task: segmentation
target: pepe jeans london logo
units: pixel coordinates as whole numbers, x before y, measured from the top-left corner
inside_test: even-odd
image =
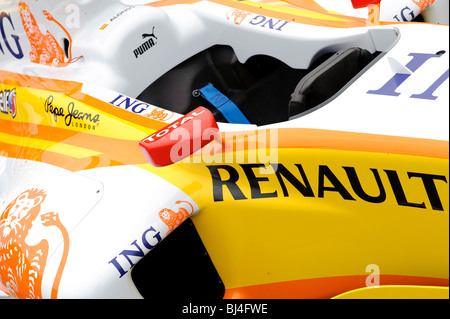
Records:
[[[155,27],[153,27],[152,32],[153,33],[146,33],[142,34],[142,39],[146,39],[146,41],[141,45],[133,51],[135,58],[137,59],[148,51],[157,44],[156,40],[158,39],[155,34]]]
[[[64,122],[67,127],[73,127],[81,129],[90,130],[95,130],[99,126],[100,122],[100,114],[96,114],[80,111],[76,106],[74,102],[70,102],[65,110],[63,107],[61,107],[53,104],[54,99],[51,94],[44,103],[44,109],[46,113],[50,113],[55,123],[59,121],[60,117]]]

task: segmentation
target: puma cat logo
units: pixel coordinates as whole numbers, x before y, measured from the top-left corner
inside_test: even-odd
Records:
[[[142,38],[144,39],[147,38],[152,37],[156,39],[157,39],[157,38],[154,33],[155,27],[153,27],[152,32],[151,34],[146,33],[142,34]]]
[[[155,34],[155,27],[153,27],[152,32],[153,33],[146,33],[142,34],[142,38],[144,39],[148,39],[147,41],[143,43],[143,44],[133,51],[135,58],[138,58],[153,47],[154,46],[156,45],[156,40],[158,39]]]

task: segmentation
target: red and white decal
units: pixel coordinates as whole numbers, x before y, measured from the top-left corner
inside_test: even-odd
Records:
[[[146,160],[151,164],[157,167],[166,166],[175,163],[192,154],[212,141],[219,131],[218,126],[212,113],[207,109],[203,107],[199,107],[191,112],[142,140],[139,144]]]

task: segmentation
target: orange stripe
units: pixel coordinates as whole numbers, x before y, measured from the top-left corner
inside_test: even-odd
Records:
[[[358,275],[354,276],[346,276],[317,278],[267,284],[228,289],[225,291],[224,299],[328,299],[345,292],[360,288],[366,287],[365,281],[367,277],[366,275]],[[442,286],[449,287],[449,279],[412,276],[388,275],[380,275],[380,285],[407,285],[430,286]]]
[[[392,136],[362,133],[358,133],[338,131],[314,129],[300,129],[288,128],[279,131],[279,147],[286,148],[303,148],[332,149],[356,151],[362,151],[395,154],[409,155],[449,159],[449,142],[445,141],[426,139]]]
[[[8,144],[4,142],[0,142],[0,156],[37,161],[49,164],[72,171],[77,171],[97,167],[100,162],[100,156],[95,156],[79,159],[51,151],[38,149],[30,147],[26,147]],[[108,166],[107,164],[102,166]]]
[[[283,0],[283,2],[287,2],[286,3],[291,5],[294,7],[298,7],[316,12],[323,13],[328,13],[328,11],[314,1],[312,0]],[[263,0],[259,2],[261,3],[272,4],[276,1],[274,0]]]
[[[36,148],[13,145],[0,141],[0,156],[37,161],[40,162],[56,166],[73,172],[83,170],[95,168],[133,164],[137,165],[146,163],[142,153],[138,156],[134,149],[131,149],[135,154],[131,155],[129,153],[130,149],[125,150],[123,150],[123,156],[118,158],[110,155],[111,154],[104,154],[96,156],[91,156],[83,158],[77,158],[47,150],[37,149]]]
[[[293,128],[282,128],[278,129],[241,132],[223,132],[221,135],[222,141],[222,145],[228,146],[226,149],[238,151],[249,149],[264,148],[319,149],[344,150],[351,151],[370,152],[394,154],[408,155],[429,157],[447,159],[449,158],[449,142],[445,141],[426,139],[393,136],[350,132],[315,129]],[[269,145],[270,134],[277,134],[277,145]],[[246,141],[256,141],[256,143],[243,143]]]
[[[87,105],[92,106],[101,111],[108,113],[117,117],[125,121],[142,126],[143,129],[147,128],[153,130],[148,132],[149,135],[155,131],[160,129],[167,125],[167,123],[142,116],[120,108],[107,103],[88,95],[77,92],[77,94],[69,95],[68,96],[77,100]]]
[[[202,0],[160,0],[162,1],[157,1],[147,4],[148,6],[159,7],[174,5],[183,4],[192,4],[200,2]]]
[[[82,83],[30,76],[6,71],[0,71],[0,81],[7,85],[45,90],[65,95],[97,109],[118,117],[122,120],[130,122],[134,124],[140,125],[144,128],[149,128],[153,130],[158,130],[166,125],[166,123],[148,118],[117,107],[88,95],[81,92],[82,87]]]
[[[69,142],[65,140],[64,144],[95,150],[104,154],[82,158],[77,158],[47,150],[39,149],[28,146],[10,144],[5,141],[0,141],[0,156],[38,161],[53,165],[72,171],[76,171],[93,168],[132,164],[136,165],[146,163],[145,159],[138,145],[138,141],[131,141],[106,138],[95,136],[86,136],[74,135]]]
[[[20,122],[20,128],[17,122],[8,120],[0,120],[0,132],[43,139],[93,150],[104,154],[91,157],[91,160],[70,158],[69,162],[65,156],[46,151],[15,145],[11,145],[4,141],[1,155],[6,156],[32,160],[45,159],[46,163],[51,164],[74,171],[91,168],[114,165],[143,164],[145,161],[138,145],[139,140],[122,140],[83,133],[59,128]],[[449,142],[421,139],[406,138],[334,131],[307,129],[280,129],[278,133],[278,148],[307,149],[326,149],[371,152],[419,156],[448,159],[449,149]],[[236,151],[242,150],[248,145],[244,143],[236,143]],[[250,131],[239,136],[249,136],[256,135],[261,132]],[[41,153],[45,153],[45,156],[37,156]],[[225,144],[232,142],[225,139]],[[259,146],[254,144],[253,148]]]
[[[13,86],[24,87],[28,88],[29,87],[61,93],[64,94],[70,95],[81,91],[82,84],[81,83],[58,80],[33,76],[30,76],[12,72],[0,70],[0,79],[4,84]]]
[[[449,143],[445,141],[377,135],[326,130],[294,128],[284,128],[270,131],[278,134],[278,148],[288,148],[299,149],[304,148],[329,149],[411,155],[448,159],[449,153]],[[97,136],[91,134],[21,122],[0,120],[0,131],[10,134],[16,134],[21,137],[32,137],[64,143],[94,150],[106,154],[86,166],[84,159],[76,166],[76,170],[94,167],[93,162],[98,162],[101,167],[106,163],[123,164],[143,164],[143,157],[137,145],[139,141],[121,140]],[[80,83],[33,77],[4,71],[0,71],[0,79],[4,78],[6,84],[30,87],[63,93],[86,104],[135,124],[141,125],[143,130],[150,132],[163,127],[165,123],[149,119],[118,108],[82,93]],[[20,147],[8,145],[4,151],[12,157],[35,159],[37,154],[42,153],[42,150]],[[265,131],[235,133],[236,137],[257,135]],[[60,167],[75,169],[74,165],[69,165],[56,161]],[[237,150],[243,150],[245,145],[238,143]],[[232,143],[233,141],[228,141],[225,137],[225,143]]]
[[[44,125],[0,119],[0,132],[18,136],[23,138],[27,137],[40,139],[55,142],[59,142],[74,146],[80,147],[104,153],[109,153],[123,159],[122,150],[130,148],[138,148],[139,139],[135,140],[128,140],[113,138],[91,134],[92,133],[79,132],[71,130]]]
[[[298,15],[279,12],[262,7],[254,6],[247,4],[229,0],[209,0],[207,1],[230,7],[270,17],[298,23],[328,27],[342,28],[357,27],[362,27],[366,26],[366,19],[359,18],[329,13],[330,12],[324,13],[332,17],[336,17],[341,19],[345,19],[348,21],[337,21],[317,19],[299,16]],[[164,0],[152,3],[146,5],[158,7],[180,4],[191,4],[200,2],[200,0]],[[301,1],[302,7],[307,5],[304,1]],[[307,10],[314,10],[314,7],[309,7],[308,5]]]

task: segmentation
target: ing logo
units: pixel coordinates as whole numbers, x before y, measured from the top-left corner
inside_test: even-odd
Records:
[[[131,268],[135,266],[135,258],[143,258],[147,252],[154,248],[157,244],[161,242],[165,236],[161,236],[160,231],[151,226],[144,231],[142,235],[131,243],[131,248],[122,250],[120,253],[107,263],[110,264],[117,270],[121,278],[126,275]],[[169,229],[166,236],[169,234],[185,220],[193,214],[194,210],[193,205],[186,201],[178,201],[174,203],[180,206],[177,212],[167,208],[162,209],[158,214],[159,218],[167,225]],[[190,208],[181,207],[182,204],[187,204]]]
[[[24,299],[42,299],[42,294],[41,287],[49,250],[49,244],[47,240],[43,238],[37,245],[31,245],[27,244],[27,240],[31,231],[36,227],[57,227],[61,233],[64,241],[63,253],[59,267],[52,286],[51,298],[56,298],[61,277],[64,269],[68,254],[69,246],[69,236],[65,227],[59,219],[58,213],[53,212],[41,213],[41,207],[46,198],[46,194],[43,190],[31,189],[21,194],[9,204],[0,217],[0,280],[7,289],[12,297]]]
[[[227,13],[226,18],[227,16],[227,20],[233,20],[234,24],[239,25],[244,21],[246,17],[250,15],[251,13],[242,10],[234,9],[236,10],[231,10]]]
[[[65,52],[61,47],[52,34],[48,30],[45,35],[41,31],[28,5],[22,2],[19,5],[19,9],[22,23],[31,46],[30,57],[30,61],[36,63],[56,67],[64,67],[79,59],[72,59],[72,38],[66,29],[57,21],[53,18],[51,14],[44,10],[43,13],[48,20],[57,24],[64,32],[67,36],[69,42],[69,46],[67,50],[68,57],[68,61],[65,61]]]
[[[173,113],[163,109],[159,108],[156,108],[150,113],[143,116],[150,118],[151,119],[162,121],[166,121],[173,117]]]
[[[232,21],[237,25],[241,25],[249,16],[253,16],[246,24],[254,26],[259,26],[266,29],[270,29],[280,31],[282,31],[283,27],[289,23],[288,21],[280,20],[272,18],[267,17],[262,15],[258,15],[254,16],[254,14],[241,10],[236,9],[234,10],[230,10],[226,15],[227,20]]]
[[[390,96],[398,97],[402,93],[397,91],[403,83],[428,61],[432,59],[440,58],[447,53],[444,51],[440,51],[435,54],[423,53],[410,53],[411,61],[404,66],[408,71],[404,73],[395,73],[383,86],[376,90],[370,90],[366,93],[371,94]],[[443,73],[432,83],[423,83],[429,87],[421,93],[411,95],[410,98],[416,99],[435,100],[439,97],[433,94],[446,81],[449,79],[449,69],[448,69]]]
[[[11,18],[11,15],[4,12],[0,12],[0,32],[1,36],[0,41],[0,52],[4,55],[7,49],[16,59],[22,59],[24,56],[20,43],[20,39],[18,35],[12,34],[6,34],[5,26],[9,24],[12,29],[15,30],[15,27]],[[11,42],[10,44],[10,39],[13,39],[15,43],[15,47]],[[4,49],[2,45],[2,40],[6,48]]]
[[[158,214],[160,218],[169,228],[169,229],[166,235],[168,235],[177,227],[184,221],[192,215],[194,211],[194,207],[189,202],[183,201],[178,201],[174,203],[177,205],[184,203],[189,205],[190,213],[186,208],[180,207],[179,209],[176,213],[170,209],[164,208],[166,209],[161,210]]]
[[[435,0],[413,0],[414,3],[419,7],[421,12],[432,4],[433,4]]]

